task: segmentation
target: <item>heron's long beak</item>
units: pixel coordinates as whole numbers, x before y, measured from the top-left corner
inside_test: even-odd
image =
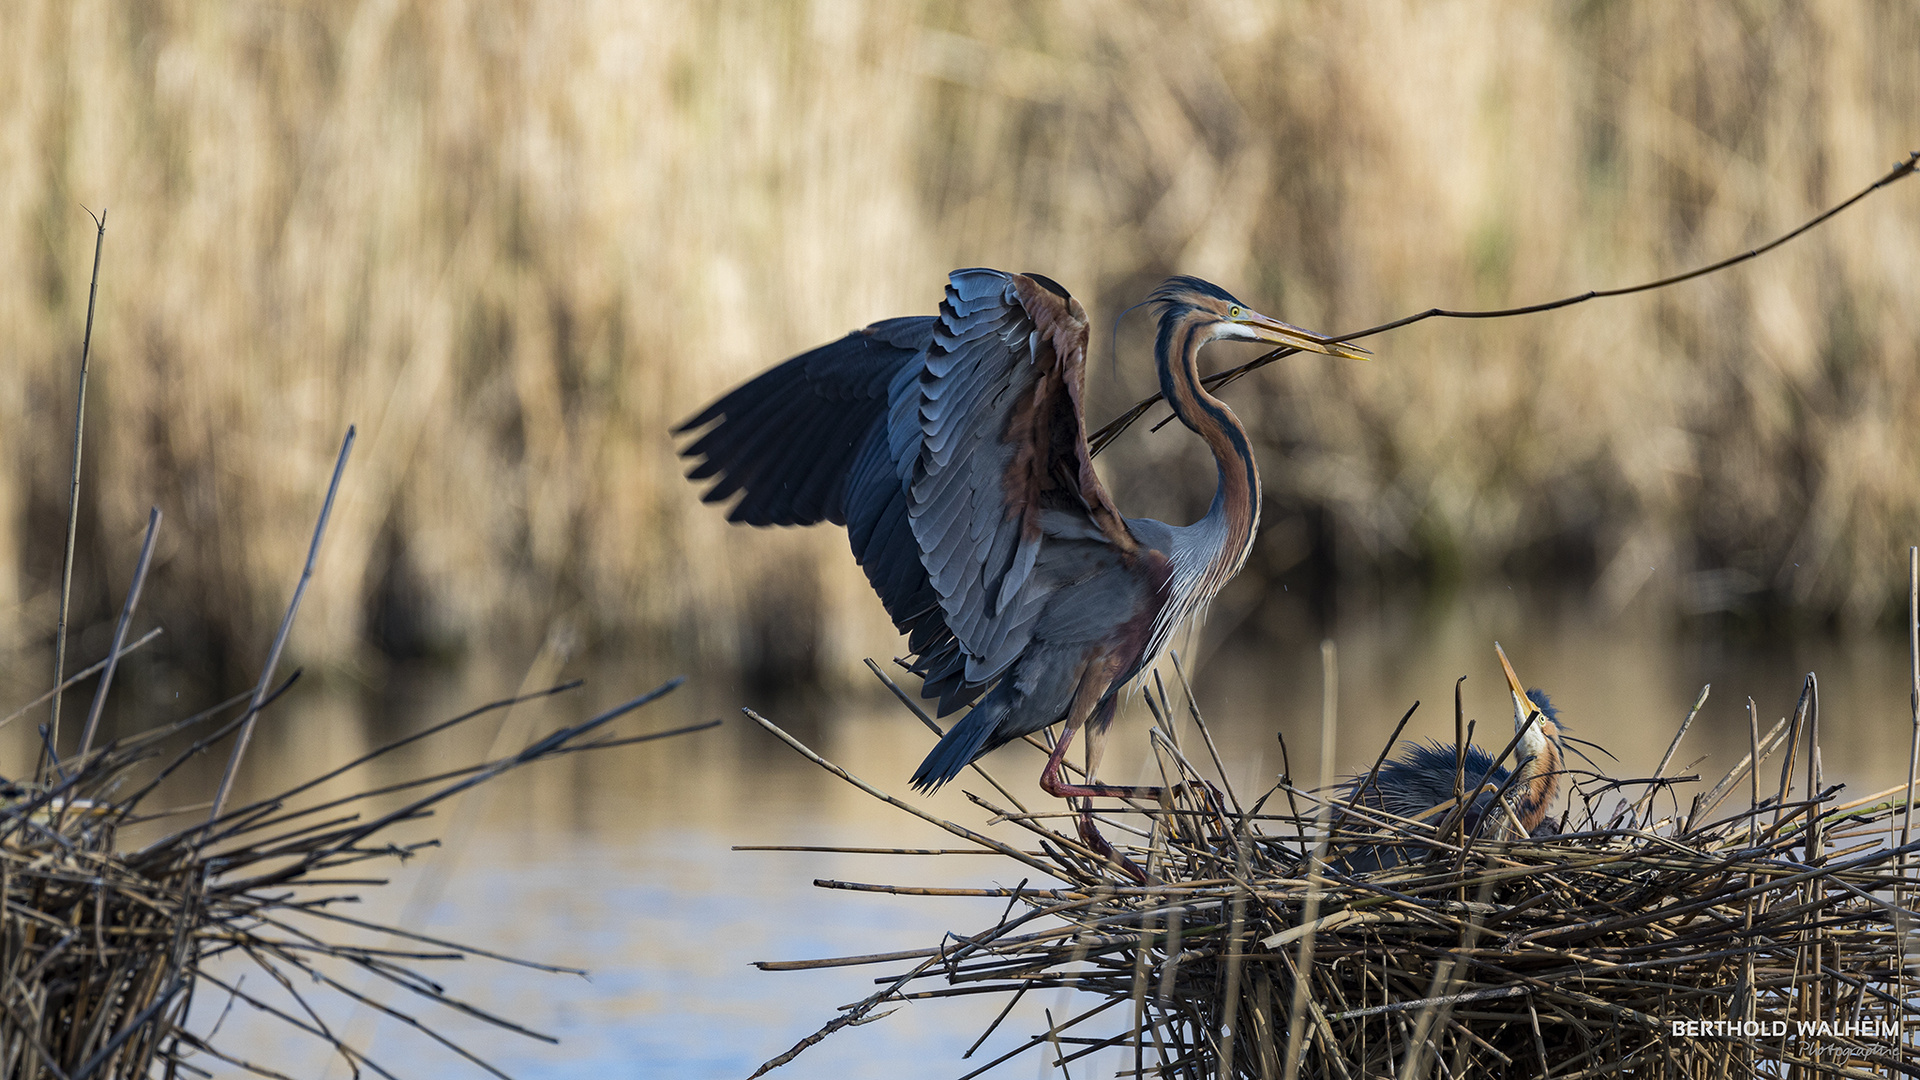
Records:
[[[1351,359],[1362,360],[1370,359],[1371,355],[1368,351],[1345,343],[1332,341],[1303,329],[1256,312],[1246,311],[1237,322],[1253,330],[1257,340],[1302,350]]]
[[[1514,703],[1516,730],[1518,730],[1536,715],[1539,711],[1527,695],[1524,686],[1518,678],[1502,647],[1496,642],[1496,651],[1503,667]]]

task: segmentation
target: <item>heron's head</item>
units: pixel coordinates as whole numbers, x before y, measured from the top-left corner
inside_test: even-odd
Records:
[[[1351,359],[1368,359],[1371,355],[1364,349],[1334,341],[1257,312],[1217,285],[1191,276],[1178,276],[1167,279],[1148,298],[1159,312],[1159,330],[1162,347],[1168,346],[1182,330],[1201,330],[1208,340],[1239,340],[1260,342]]]
[[[1558,711],[1543,690],[1524,688],[1502,648],[1496,642],[1496,649],[1507,679],[1514,707],[1515,732],[1522,735],[1518,750],[1521,755],[1533,757],[1544,764],[1551,758],[1551,768],[1557,768],[1562,734]]]
[[[1520,821],[1526,831],[1538,835],[1548,812],[1561,787],[1562,755],[1562,729],[1558,712],[1543,690],[1525,690],[1502,649],[1496,641],[1496,649],[1502,664],[1514,705],[1516,731],[1521,737],[1517,750],[1523,759],[1519,770],[1520,792],[1516,801]]]

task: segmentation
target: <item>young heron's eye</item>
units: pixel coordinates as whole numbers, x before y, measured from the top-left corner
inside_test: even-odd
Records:
[[[1236,319],[1242,317],[1243,311],[1240,306],[1235,305],[1230,307],[1229,317]]]

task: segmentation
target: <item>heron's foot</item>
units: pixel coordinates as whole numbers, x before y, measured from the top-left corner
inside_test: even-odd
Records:
[[[1040,786],[1046,793],[1065,799],[1113,798],[1157,802],[1163,801],[1169,789],[1158,787],[1115,785],[1092,783],[1076,785],[1067,782],[1054,772],[1042,775]]]
[[[1227,803],[1222,790],[1205,778],[1197,778],[1176,786],[1172,791],[1177,794],[1193,794],[1204,810],[1216,817],[1225,818]]]
[[[1083,808],[1078,819],[1079,836],[1084,845],[1101,859],[1116,867],[1142,887],[1150,883],[1144,870],[1131,860],[1117,851],[1098,830],[1090,808]]]

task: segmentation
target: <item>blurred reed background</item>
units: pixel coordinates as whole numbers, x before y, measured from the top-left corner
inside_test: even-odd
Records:
[[[106,619],[127,583],[149,502],[169,514],[147,603],[181,643],[254,664],[289,592],[342,430],[352,420],[364,433],[294,645],[309,663],[444,653],[561,624],[591,638],[653,636],[775,676],[846,675],[892,636],[835,530],[761,534],[730,527],[682,481],[667,427],[749,373],[875,318],[932,310],[949,267],[980,264],[1047,272],[1072,288],[1095,317],[1094,419],[1153,389],[1145,314],[1125,322],[1116,364],[1106,360],[1110,319],[1171,271],[1211,277],[1266,311],[1319,330],[1349,330],[1433,305],[1502,306],[1654,277],[1752,247],[1851,192],[1920,144],[1920,9],[1903,2],[1799,6],[1719,0],[1691,4],[1000,2],[276,3],[16,0],[0,9],[0,214],[0,622],[13,648],[39,647],[54,623],[75,379],[93,231],[80,205],[109,211],[81,512],[80,621]],[[1920,538],[1920,185],[1902,185],[1755,264],[1656,294],[1497,323],[1428,323],[1372,340],[1374,364],[1288,360],[1228,394],[1258,439],[1270,502],[1253,564],[1220,601],[1215,624],[1257,635],[1387,597],[1433,598],[1487,582],[1568,586],[1600,612],[1663,621],[1726,612],[1742,626],[1871,625],[1904,608],[1904,546]],[[1102,462],[1128,512],[1197,516],[1213,484],[1199,441],[1141,427]]]

